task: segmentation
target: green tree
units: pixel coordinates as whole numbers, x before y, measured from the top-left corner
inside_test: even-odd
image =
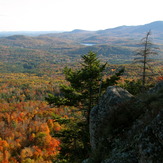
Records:
[[[89,135],[89,126],[88,128],[90,112],[93,107],[97,104],[100,96],[103,93],[107,86],[116,84],[124,70],[123,69],[119,71],[109,78],[104,78],[105,73],[107,64],[102,64],[97,57],[96,53],[90,52],[87,54],[82,56],[82,61],[80,64],[79,69],[74,69],[65,67],[64,72],[66,80],[69,84],[64,84],[60,86],[60,95],[54,95],[50,94],[46,99],[50,104],[57,106],[71,106],[75,106],[77,110],[76,114],[73,115],[73,109],[71,117],[67,123],[64,123],[65,129],[58,133],[58,135],[53,135],[58,138],[63,142],[61,146],[60,154],[58,158],[62,163],[63,161],[68,162],[81,162],[85,158],[89,157],[90,148]],[[58,121],[60,123],[61,118],[59,118]],[[79,112],[81,113],[79,117]],[[74,109],[74,107],[71,108]]]
[[[76,70],[73,70],[70,68],[65,67],[64,72],[66,79],[69,83],[69,85],[61,85],[60,88],[61,94],[59,95],[54,95],[50,94],[46,99],[49,103],[50,104],[54,104],[55,106],[59,106],[63,105],[68,106],[74,106],[78,108],[82,111],[84,116],[87,120],[87,121],[89,125],[89,117],[91,109],[97,104],[99,97],[108,86],[116,84],[117,80],[121,79],[120,78],[120,74],[121,76],[124,71],[124,69],[122,69],[114,75],[109,78],[105,79],[103,79],[104,73],[103,73],[105,69],[107,64],[101,64],[100,60],[97,57],[96,53],[94,53],[90,51],[88,54],[82,56],[82,59],[81,68]]]

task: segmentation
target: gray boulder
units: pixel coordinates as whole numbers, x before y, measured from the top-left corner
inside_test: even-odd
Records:
[[[150,93],[156,93],[162,89],[163,89],[163,81],[161,81],[155,85],[155,87],[150,89],[149,92]]]
[[[110,125],[109,125],[112,114],[113,110],[117,109],[117,105],[127,101],[131,99],[134,96],[129,93],[129,92],[125,90],[120,87],[116,86],[110,86],[109,88],[108,86],[106,93],[104,94],[99,102],[99,104],[92,109],[90,115],[90,139],[92,150],[96,150],[99,143],[101,143],[102,140],[103,142],[103,135],[106,131]]]
[[[140,137],[138,141],[138,146],[139,159],[139,163],[162,163],[163,161],[163,111],[160,111],[160,112],[152,122],[144,128],[143,132],[140,135]]]
[[[119,87],[115,86],[108,87],[107,91],[101,98],[98,105],[94,107],[91,111],[90,116],[90,140],[92,151],[91,157],[85,161],[88,163],[163,163],[163,90],[163,82],[159,82],[156,86],[146,93],[137,97],[133,97],[129,92]]]

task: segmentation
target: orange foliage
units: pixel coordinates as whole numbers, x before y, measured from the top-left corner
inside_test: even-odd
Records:
[[[159,76],[157,79],[158,81],[162,81],[163,80],[163,76]]]
[[[0,132],[0,163],[16,163],[27,162],[29,158],[32,162],[37,162],[35,163],[44,162],[51,163],[56,157],[60,150],[60,141],[56,138],[52,137],[51,133],[52,134],[61,130],[62,126],[54,119],[54,114],[57,114],[61,116],[65,116],[69,113],[62,108],[50,108],[48,104],[44,100],[46,94],[50,93],[57,92],[56,85],[60,84],[63,80],[63,78],[59,76],[54,76],[50,78],[47,76],[39,77],[32,74],[0,74]]]
[[[9,103],[1,103],[0,122],[0,137],[3,139],[0,139],[0,146],[1,158],[0,162],[7,163],[7,161],[15,163],[19,163],[27,158],[31,158],[35,163],[41,156],[42,160],[50,161],[53,156],[53,160],[59,152],[60,148],[60,141],[50,135],[51,131],[56,132],[62,127],[54,120],[50,118],[52,115],[52,109],[48,106],[46,102],[38,101],[27,101],[29,102]],[[11,157],[11,153],[17,153],[17,155]],[[20,153],[15,152],[20,150]],[[29,147],[30,144],[30,149]]]
[[[58,122],[54,122],[53,126],[53,130],[58,131],[62,130],[61,129],[61,127],[59,123]]]

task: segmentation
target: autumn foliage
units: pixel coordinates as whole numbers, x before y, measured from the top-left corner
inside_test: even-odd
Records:
[[[50,70],[45,70],[48,71],[47,75],[43,75],[39,76],[34,74],[24,73],[0,73],[0,163],[46,163],[59,162],[57,163],[66,162],[73,162],[72,160],[79,162],[84,158],[88,157],[84,150],[83,146],[88,147],[87,144],[83,144],[83,142],[89,142],[87,135],[88,134],[83,132],[82,128],[85,128],[83,121],[84,118],[77,108],[74,107],[70,108],[64,107],[56,108],[50,107],[44,98],[49,94],[59,94],[59,85],[65,83],[64,77],[59,68],[60,67],[56,67],[55,72],[51,76]],[[106,73],[114,71],[114,65],[111,71],[107,68]],[[128,76],[132,76],[125,73],[122,79]],[[162,75],[156,80],[163,80]],[[134,73],[134,71],[128,73]]]
[[[58,109],[50,108],[44,100],[45,92],[49,92],[54,91],[54,85],[48,81],[33,75],[30,77],[26,74],[8,74],[1,74],[0,83],[0,163],[24,163],[28,162],[33,163],[38,163],[43,162],[50,163],[55,160],[60,150],[60,140],[52,135],[58,132],[61,130],[62,126],[55,120],[54,115],[59,114],[63,111],[58,112]],[[1,77],[5,75],[5,78]]]

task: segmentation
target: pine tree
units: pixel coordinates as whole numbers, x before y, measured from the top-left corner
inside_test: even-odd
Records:
[[[80,161],[87,157],[90,151],[89,127],[89,117],[91,109],[97,104],[100,96],[103,93],[107,86],[116,84],[117,80],[120,79],[120,75],[123,73],[123,69],[118,72],[114,75],[109,78],[104,80],[104,74],[107,64],[101,64],[99,59],[97,57],[96,53],[90,52],[87,54],[82,56],[82,61],[80,64],[79,69],[74,69],[66,67],[64,69],[65,79],[70,84],[64,84],[60,86],[60,95],[54,95],[50,94],[46,99],[50,104],[57,106],[75,106],[78,110],[82,112],[83,114],[80,119],[74,115],[74,118],[70,119],[68,123],[64,123],[66,128],[59,133],[54,137],[59,137],[62,142],[64,142],[61,147],[59,159],[65,159],[69,162],[76,162],[82,162]]]
[[[90,52],[87,54],[82,56],[82,59],[81,68],[77,70],[73,70],[70,68],[65,67],[64,72],[66,80],[69,82],[69,85],[61,85],[60,88],[61,94],[58,96],[50,94],[46,99],[49,103],[50,104],[54,104],[55,106],[59,106],[63,105],[68,106],[74,106],[80,109],[87,120],[87,123],[89,123],[89,117],[91,109],[97,104],[99,97],[104,90],[110,85],[115,85],[116,81],[120,79],[120,75],[122,74],[124,70],[123,69],[111,77],[105,80],[103,78],[103,73],[106,67],[106,62],[105,64],[101,64],[99,59],[97,57],[96,53]]]

